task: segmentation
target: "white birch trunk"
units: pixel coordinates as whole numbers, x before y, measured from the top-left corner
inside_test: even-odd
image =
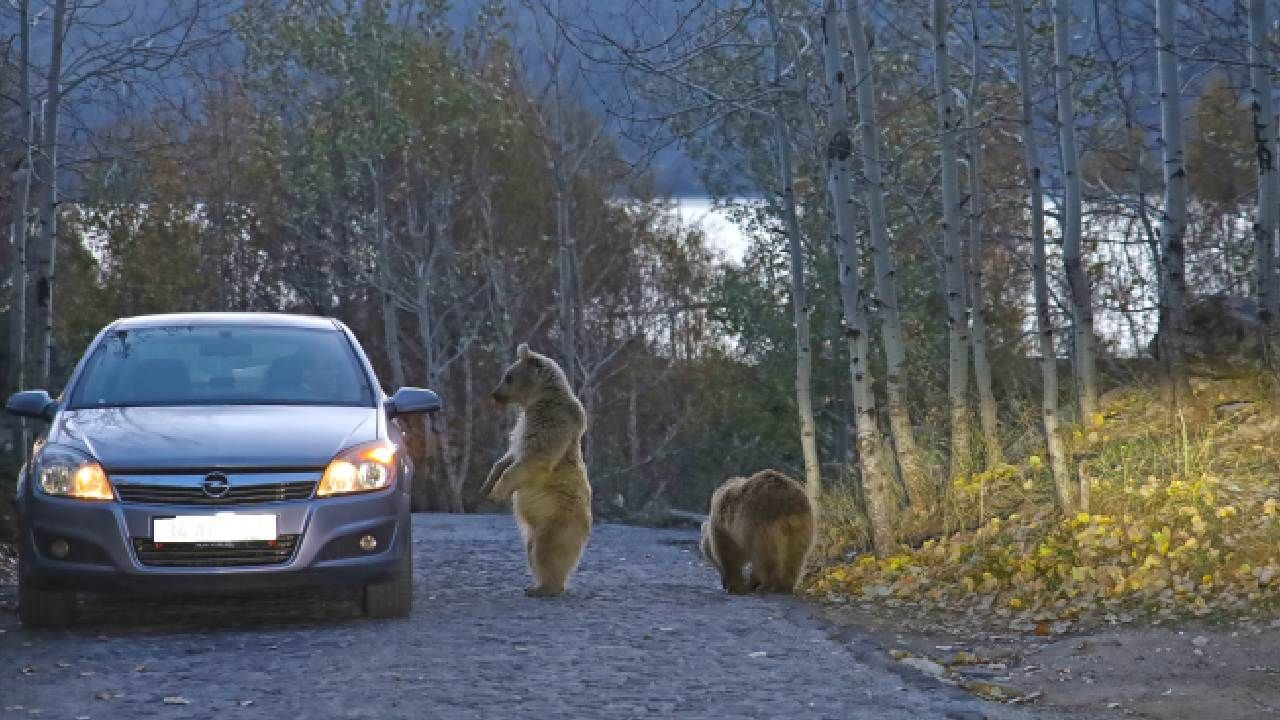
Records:
[[[841,300],[845,319],[845,335],[849,353],[854,413],[854,427],[867,513],[874,549],[878,557],[892,554],[898,546],[894,533],[892,473],[885,465],[885,442],[878,425],[869,355],[868,317],[870,313],[868,293],[860,286],[860,253],[853,226],[850,166],[852,142],[848,132],[848,120],[841,78],[836,68],[839,55],[838,42],[838,22],[835,0],[826,0],[823,22],[824,54],[831,103],[828,130],[828,187],[834,219],[832,239],[836,247]]]
[[[905,377],[905,347],[903,343],[896,276],[897,266],[892,244],[889,238],[884,196],[883,172],[876,104],[875,76],[859,0],[846,0],[848,35],[851,41],[864,176],[863,191],[872,245],[884,351],[886,363],[886,408],[897,458],[910,504],[918,512],[930,512],[936,495],[933,483],[915,440],[914,428],[910,420],[904,389]],[[835,49],[837,97],[845,97],[847,80],[837,38]]]
[[[1030,214],[1033,254],[1033,279],[1037,336],[1042,378],[1042,421],[1049,463],[1060,506],[1065,513],[1073,512],[1076,505],[1076,491],[1068,469],[1064,446],[1058,431],[1058,391],[1057,358],[1051,317],[1044,230],[1044,198],[1042,184],[1042,169],[1034,131],[1032,107],[1032,78],[1027,44],[1023,0],[1013,0],[1014,20],[1019,69],[1019,82],[1021,94],[1021,118],[1025,163],[1030,201]]]
[[[1165,183],[1165,197],[1160,227],[1164,279],[1167,284],[1160,313],[1160,349],[1167,371],[1166,399],[1175,404],[1191,399],[1184,359],[1185,345],[1185,248],[1187,189],[1180,89],[1180,75],[1174,40],[1174,6],[1172,0],[1157,0],[1157,56],[1160,92],[1163,178]]]
[[[1084,265],[1081,237],[1081,187],[1079,175],[1079,153],[1075,138],[1075,116],[1070,53],[1069,0],[1054,0],[1054,39],[1055,53],[1054,72],[1060,154],[1064,175],[1065,196],[1063,211],[1063,255],[1070,296],[1069,304],[1072,316],[1074,369],[1081,420],[1085,421],[1096,412],[1098,395],[1096,372],[1096,355],[1091,286]]]
[[[785,101],[780,94],[773,110],[774,138],[779,168],[784,219],[787,229],[790,266],[791,298],[796,334],[796,366],[795,387],[801,446],[804,463],[806,491],[816,503],[821,497],[821,477],[816,445],[816,431],[812,402],[812,355],[810,325],[811,310],[806,286],[800,224],[797,211],[793,183],[791,150],[784,111]],[[765,5],[772,34],[775,77],[775,85],[781,90],[784,61],[782,54],[784,41],[774,2],[766,0]]]
[[[1273,290],[1275,274],[1277,213],[1280,213],[1280,175],[1271,149],[1276,137],[1271,79],[1272,63],[1268,33],[1269,25],[1268,21],[1267,0],[1250,0],[1250,76],[1254,127],[1258,166],[1258,191],[1256,217],[1254,226],[1255,242],[1256,294],[1260,316],[1263,321],[1266,347],[1269,360],[1275,361],[1277,327],[1280,323],[1273,305],[1280,303]]]
[[[27,313],[27,230],[29,221],[28,212],[32,171],[32,148],[34,129],[30,83],[30,43],[29,0],[19,0],[19,102],[22,126],[21,147],[21,158],[12,178],[12,222],[11,241],[14,264],[11,270],[11,301],[9,323],[9,375],[7,382],[11,391],[23,390],[26,381]],[[25,458],[25,444],[22,434],[23,423],[15,422],[15,445]]]
[[[969,297],[971,320],[971,340],[981,428],[984,443],[986,468],[993,467],[1004,461],[999,435],[997,405],[993,392],[991,368],[988,356],[988,346],[983,285],[983,244],[982,215],[984,211],[980,168],[981,152],[980,134],[977,122],[977,107],[980,91],[982,60],[976,0],[970,0],[972,17],[972,74],[969,95],[966,105],[966,124],[970,127],[969,149],[970,225],[969,262]]]
[[[53,10],[51,35],[52,41],[42,128],[41,161],[37,167],[42,185],[39,213],[40,236],[38,240],[33,271],[35,290],[35,319],[37,323],[36,350],[38,361],[37,379],[40,387],[49,387],[52,379],[52,353],[54,342],[54,289],[56,277],[56,250],[58,205],[57,176],[58,163],[57,159],[59,116],[61,99],[61,78],[67,7],[67,0],[56,0]]]
[[[944,273],[949,349],[949,367],[950,463],[949,476],[952,481],[969,472],[971,465],[968,377],[969,331],[966,311],[965,260],[959,226],[960,205],[956,136],[960,121],[955,105],[947,43],[949,3],[944,0],[933,0],[932,26],[934,47],[934,63],[935,97],[940,136],[940,167],[942,198],[942,231],[945,269]]]

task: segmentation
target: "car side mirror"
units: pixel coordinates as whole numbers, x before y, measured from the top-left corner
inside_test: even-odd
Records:
[[[57,409],[57,405],[46,390],[30,390],[15,393],[8,398],[5,409],[9,413],[20,416],[41,419],[48,421],[53,419]]]
[[[441,409],[442,405],[440,398],[435,392],[426,389],[411,387],[401,387],[387,402],[387,410],[392,417],[409,414],[435,412]]]

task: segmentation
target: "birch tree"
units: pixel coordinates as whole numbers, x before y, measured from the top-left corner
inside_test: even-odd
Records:
[[[1160,227],[1163,280],[1168,284],[1161,297],[1159,324],[1160,353],[1166,372],[1164,392],[1169,403],[1180,403],[1190,399],[1190,390],[1184,361],[1186,322],[1185,244],[1187,201],[1187,184],[1182,119],[1180,74],[1174,36],[1174,0],[1157,0],[1157,61],[1160,91],[1162,163],[1165,191]]]
[[[949,384],[948,395],[951,443],[949,476],[953,480],[969,471],[971,462],[968,387],[969,332],[966,310],[965,265],[964,250],[960,232],[960,193],[958,179],[957,134],[961,120],[955,108],[955,95],[950,76],[950,61],[948,48],[949,9],[946,0],[932,0],[932,26],[934,50],[934,86],[940,148],[939,157],[942,198],[942,234],[949,356],[948,374]]]
[[[791,303],[794,315],[796,338],[796,369],[795,386],[801,445],[804,462],[806,491],[816,502],[821,496],[821,483],[812,400],[812,354],[810,326],[811,309],[806,285],[800,223],[797,212],[792,169],[791,144],[786,121],[785,100],[791,94],[780,92],[775,96],[772,120],[779,172],[784,220],[788,239],[791,285]],[[773,0],[765,0],[765,7],[773,43],[774,83],[780,91],[784,81],[783,31]]]
[[[24,310],[30,355],[26,363],[34,371],[28,381],[47,386],[53,381],[56,266],[60,194],[63,109],[74,100],[102,90],[119,91],[142,75],[155,75],[196,49],[217,44],[225,34],[225,28],[211,26],[207,32],[196,32],[200,24],[222,0],[205,0],[187,4],[174,1],[148,4],[141,14],[135,3],[86,3],[55,0],[46,12],[30,18],[28,2],[23,2],[19,15],[27,17],[24,34],[47,21],[49,36],[49,60],[39,72],[43,80],[43,91],[23,83],[25,99],[20,99],[30,118],[40,106],[39,139],[30,143],[37,235],[27,240],[28,287]],[[27,46],[26,64],[30,74],[37,74]]]
[[[9,376],[7,380],[10,390],[22,390],[26,380],[26,347],[27,343],[26,322],[27,264],[27,231],[29,223],[29,200],[32,174],[34,122],[30,84],[31,64],[29,0],[18,0],[19,26],[18,83],[19,125],[19,157],[11,179],[11,204],[12,222],[10,239],[14,264],[11,270],[11,301],[9,335]]]
[[[1280,321],[1280,295],[1277,291],[1276,258],[1277,216],[1280,212],[1280,173],[1273,150],[1276,139],[1276,124],[1273,102],[1271,75],[1273,68],[1270,45],[1267,0],[1250,0],[1249,50],[1251,103],[1258,168],[1257,208],[1254,226],[1255,242],[1256,294],[1260,316],[1263,322],[1268,359],[1274,363],[1276,329]]]
[[[854,83],[859,125],[863,175],[862,187],[870,238],[872,243],[883,347],[886,364],[886,409],[897,458],[910,503],[918,511],[928,511],[936,494],[930,474],[922,459],[910,418],[904,390],[905,378],[905,357],[897,280],[897,263],[888,231],[881,151],[881,132],[877,117],[875,74],[870,54],[860,0],[846,0],[845,6],[852,53]],[[841,53],[836,52],[838,97],[844,97],[846,83]]]
[[[67,15],[67,0],[55,0],[52,12],[51,44],[50,59],[47,71],[39,157],[34,169],[40,180],[41,193],[37,210],[39,233],[32,259],[36,331],[36,347],[37,377],[40,386],[47,387],[51,381],[54,318],[53,297],[56,264],[58,141],[60,111],[62,100],[62,67]]]
[[[1029,196],[1034,303],[1042,383],[1041,420],[1045,437],[1047,453],[1060,507],[1066,512],[1074,512],[1077,493],[1071,481],[1063,444],[1058,429],[1058,390],[1057,359],[1051,313],[1044,228],[1045,211],[1041,160],[1034,132],[1032,79],[1023,0],[1013,0],[1016,45],[1018,57],[1018,77],[1021,99],[1021,128]]]
[[[885,464],[884,440],[878,424],[869,354],[868,318],[870,313],[868,293],[860,285],[860,252],[856,240],[853,222],[850,165],[852,150],[843,73],[839,68],[839,26],[835,0],[826,0],[822,22],[824,63],[830,103],[827,147],[828,190],[834,219],[832,240],[836,247],[840,292],[845,321],[844,333],[848,347],[855,416],[854,431],[873,545],[877,556],[890,555],[897,546],[893,522],[892,474]]]
[[[1070,46],[1070,13],[1069,0],[1053,0],[1054,71],[1059,147],[1063,172],[1064,198],[1062,219],[1063,256],[1069,292],[1069,305],[1072,319],[1074,372],[1081,418],[1086,420],[1096,412],[1098,393],[1096,374],[1094,323],[1090,282],[1085,269],[1081,238],[1081,220],[1082,206],[1079,170],[1079,152],[1075,137],[1076,122]]]
[[[971,340],[981,428],[984,444],[986,467],[993,467],[1003,461],[998,424],[997,406],[993,391],[991,369],[987,349],[987,333],[983,284],[983,194],[981,176],[982,145],[977,117],[983,63],[979,25],[977,0],[970,0],[972,31],[972,70],[970,87],[965,106],[966,124],[969,129],[969,150],[968,154],[970,227],[969,256],[969,300],[971,320]]]

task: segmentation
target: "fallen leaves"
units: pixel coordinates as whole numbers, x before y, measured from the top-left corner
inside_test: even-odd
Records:
[[[953,611],[1005,624],[1011,629],[1041,636],[1056,635],[1087,621],[1125,622],[1144,617],[1159,623],[1177,616],[1236,615],[1265,603],[1280,601],[1280,497],[1274,497],[1273,478],[1280,474],[1280,457],[1273,449],[1236,442],[1225,443],[1239,419],[1189,424],[1185,436],[1178,425],[1162,425],[1156,393],[1132,392],[1105,417],[1091,417],[1070,450],[1088,450],[1093,493],[1090,511],[1062,515],[1056,511],[1048,465],[1040,455],[1029,455],[1022,465],[1004,464],[956,480],[947,499],[947,517],[968,517],[969,529],[931,539],[912,551],[880,560],[866,554],[828,566],[809,580],[810,591],[828,598]],[[1280,418],[1280,407],[1269,412]]]

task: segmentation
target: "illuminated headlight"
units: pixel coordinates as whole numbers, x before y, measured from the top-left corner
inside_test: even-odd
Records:
[[[37,483],[42,491],[49,495],[85,500],[104,501],[114,500],[114,492],[105,471],[97,461],[68,448],[47,445],[41,452],[36,470]]]
[[[333,459],[326,468],[316,493],[320,497],[373,491],[388,487],[395,479],[397,459],[397,448],[386,441],[376,441],[348,449]]]

